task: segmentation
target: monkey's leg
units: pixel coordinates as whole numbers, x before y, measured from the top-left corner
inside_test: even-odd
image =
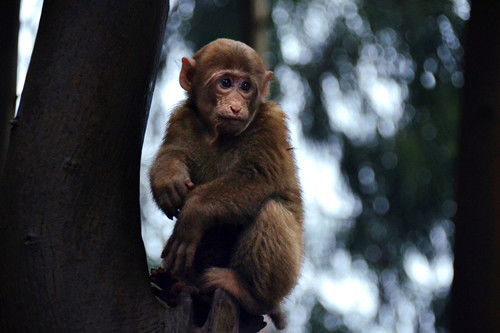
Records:
[[[279,304],[295,285],[299,274],[303,246],[302,233],[302,228],[293,215],[282,203],[271,200],[264,205],[255,221],[242,235],[236,250],[231,259],[230,267],[226,269],[214,267],[207,270],[203,277],[203,289],[223,288],[233,295],[248,312],[256,314],[263,314],[274,313],[273,319],[282,317],[279,312]]]

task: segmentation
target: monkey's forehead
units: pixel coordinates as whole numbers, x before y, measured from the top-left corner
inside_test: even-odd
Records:
[[[236,56],[233,54],[221,53],[216,56],[198,61],[196,62],[201,66],[199,67],[204,67],[206,72],[212,72],[220,70],[232,70],[239,71],[247,73],[251,75],[263,75],[265,71],[263,64],[256,61],[243,56]]]
[[[251,74],[263,74],[265,70],[263,62],[260,56],[250,47],[244,43],[228,39],[219,39],[208,44],[199,50],[194,56],[197,64],[208,69],[235,69],[244,71]]]

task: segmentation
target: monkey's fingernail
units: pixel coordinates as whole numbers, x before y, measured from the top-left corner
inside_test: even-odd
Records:
[[[186,185],[190,190],[194,188],[195,186],[192,182],[188,182],[187,184],[186,182]]]

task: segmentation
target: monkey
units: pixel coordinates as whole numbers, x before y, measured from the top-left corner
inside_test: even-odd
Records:
[[[286,326],[280,304],[297,283],[303,256],[303,206],[293,151],[290,146],[285,114],[277,104],[267,100],[272,72],[266,71],[261,57],[249,46],[241,42],[228,39],[217,39],[203,47],[190,58],[183,57],[179,80],[180,85],[187,93],[187,99],[174,110],[169,120],[165,136],[150,170],[150,183],[154,200],[169,219],[177,218],[173,231],[162,252],[162,266],[168,271],[189,281],[202,291],[210,292],[220,287],[236,298],[244,310],[252,314],[269,314],[278,330]]]

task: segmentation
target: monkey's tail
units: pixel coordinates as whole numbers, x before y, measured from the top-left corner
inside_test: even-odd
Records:
[[[217,288],[221,288],[225,290],[238,300],[241,305],[249,312],[253,314],[269,314],[270,317],[277,329],[284,329],[286,325],[285,316],[279,307],[273,308],[264,305],[259,302],[251,295],[246,286],[242,283],[234,270],[230,269],[213,267],[206,270],[202,277],[201,286],[202,290],[213,290]]]

